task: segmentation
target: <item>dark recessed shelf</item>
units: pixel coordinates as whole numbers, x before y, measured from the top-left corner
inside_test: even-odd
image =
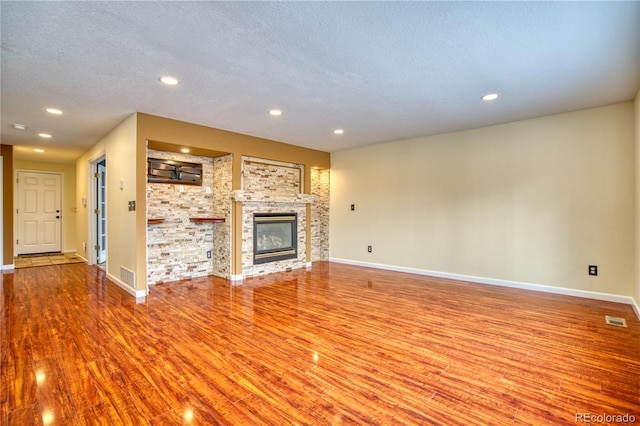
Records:
[[[196,223],[221,223],[225,222],[225,218],[190,218],[190,221]]]
[[[147,219],[147,224],[149,225],[156,224],[160,224],[165,222],[165,219],[153,218],[149,219]]]

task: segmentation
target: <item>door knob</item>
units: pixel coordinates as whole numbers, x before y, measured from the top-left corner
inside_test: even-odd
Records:
[[[56,213],[60,213],[60,210],[56,210]]]
[[[56,215],[56,219],[59,219],[60,218],[59,214],[57,217]]]

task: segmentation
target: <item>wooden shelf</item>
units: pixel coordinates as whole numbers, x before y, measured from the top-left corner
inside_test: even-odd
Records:
[[[221,223],[225,222],[225,218],[190,218],[190,221],[196,223]]]
[[[155,218],[150,218],[152,219],[147,219],[147,224],[150,225],[156,224],[160,224],[165,222],[165,219]]]

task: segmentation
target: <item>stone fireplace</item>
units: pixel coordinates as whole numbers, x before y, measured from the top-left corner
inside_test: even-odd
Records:
[[[248,277],[310,266],[310,262],[307,261],[307,229],[309,225],[307,215],[307,206],[313,202],[314,196],[309,194],[299,194],[295,196],[278,197],[257,193],[247,194],[239,189],[233,192],[233,200],[237,203],[241,203],[242,209],[242,277],[235,278]],[[295,215],[296,219],[295,238],[295,256],[260,263],[254,261],[254,239],[258,236],[254,226],[255,215]]]
[[[235,279],[307,267],[311,265],[309,248],[311,224],[309,220],[310,206],[314,203],[315,195],[303,193],[305,174],[304,165],[274,161],[250,157],[242,157],[242,189],[233,191],[232,199],[235,204],[236,212],[240,213],[242,222],[242,274],[231,279]]]
[[[214,275],[236,281],[248,277],[308,267],[315,261],[328,259],[329,183],[329,170],[309,170],[305,175],[305,165],[281,162],[253,157],[241,157],[242,161],[240,189],[232,190],[233,168],[233,155],[211,158],[148,149],[148,157],[199,163],[203,164],[203,186],[147,183],[147,283],[152,284],[209,275]],[[221,223],[206,223],[194,222],[193,218],[225,218]],[[291,238],[282,235],[284,223],[289,227]],[[310,179],[309,185],[310,193],[304,193],[305,179]],[[279,224],[265,228],[268,232],[260,232],[260,227],[268,224]]]

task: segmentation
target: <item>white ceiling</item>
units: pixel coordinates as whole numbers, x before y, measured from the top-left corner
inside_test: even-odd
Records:
[[[640,2],[134,2],[33,2],[1,1],[1,143],[15,146],[15,157],[55,161],[72,161],[128,116],[138,111],[331,152],[380,142],[460,130],[631,100],[640,86]],[[161,75],[173,75],[181,81],[177,87],[166,87],[157,82]],[[502,94],[496,102],[482,102],[479,97],[491,91]],[[64,110],[63,116],[52,116],[43,110],[52,106]],[[280,108],[284,114],[277,119],[266,114],[270,108]],[[27,131],[14,130],[11,123],[26,124]],[[39,131],[54,135],[49,141],[37,137]],[[44,148],[47,152],[34,157],[34,147]],[[332,132],[339,127],[346,132],[339,137]]]

